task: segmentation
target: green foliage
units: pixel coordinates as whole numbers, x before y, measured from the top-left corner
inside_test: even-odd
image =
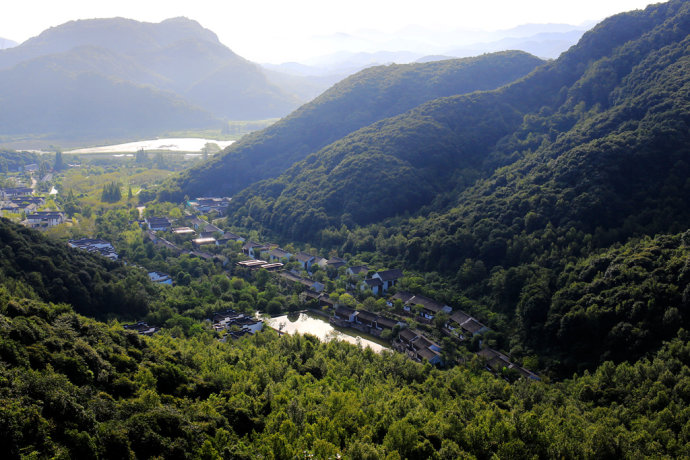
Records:
[[[5,219],[0,219],[0,283],[11,283],[18,292],[24,289],[18,286],[24,285],[36,296],[46,301],[70,303],[78,312],[92,316],[104,318],[110,315],[120,315],[135,318],[145,314],[148,310],[150,284],[140,271],[124,267],[120,262],[116,262],[78,250],[69,248],[64,242],[57,242],[46,238],[38,232],[20,226]]]
[[[105,184],[102,191],[101,198],[102,201],[112,203],[120,201],[122,198],[122,194],[121,190],[122,184],[118,182],[110,182],[112,183]]]
[[[19,458],[29,452],[41,457],[140,458],[148,457],[205,458],[292,458],[298,453],[319,458],[392,458],[591,457],[688,457],[687,407],[690,396],[690,344],[685,333],[663,346],[654,357],[631,364],[604,363],[596,371],[556,384],[520,381],[510,384],[481,370],[478,364],[441,372],[412,362],[399,354],[377,354],[337,340],[323,345],[311,336],[279,336],[270,331],[234,342],[220,343],[204,333],[185,340],[163,333],[146,339],[113,323],[108,325],[74,314],[69,307],[13,298],[0,287],[0,437],[6,458]]]

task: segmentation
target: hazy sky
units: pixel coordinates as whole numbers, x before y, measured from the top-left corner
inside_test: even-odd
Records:
[[[157,22],[170,17],[185,16],[196,20],[216,33],[224,44],[242,56],[257,62],[283,62],[339,51],[330,47],[339,43],[337,34],[354,34],[367,37],[379,37],[417,26],[439,31],[449,31],[455,29],[477,29],[492,30],[505,29],[527,23],[557,23],[580,24],[587,21],[599,20],[616,13],[644,7],[652,2],[645,0],[371,0],[328,1],[324,0],[124,0],[7,0],[0,3],[0,37],[21,42],[52,26],[56,26],[70,20],[121,16],[142,21]],[[400,34],[388,36],[395,39]]]

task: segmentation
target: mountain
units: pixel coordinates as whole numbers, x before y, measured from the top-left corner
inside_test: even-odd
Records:
[[[18,45],[19,44],[11,40],[0,37],[0,50],[14,47]]]
[[[270,83],[260,67],[242,58],[220,43],[214,33],[185,18],[170,19],[157,24],[116,18],[73,21],[50,29],[16,47],[0,51],[0,97],[3,101],[5,121],[2,134],[60,134],[70,137],[108,137],[122,135],[155,135],[167,130],[219,127],[222,119],[261,119],[281,116],[296,108],[301,101],[295,96]],[[43,113],[46,105],[51,106],[50,114]]]
[[[234,197],[230,212],[230,224],[262,229],[276,239],[306,241],[347,253],[385,259],[387,264],[440,274],[446,281],[444,295],[451,304],[465,305],[498,329],[508,330],[498,342],[519,354],[537,353],[560,376],[597,365],[607,359],[638,359],[690,324],[687,306],[690,293],[685,273],[690,215],[690,105],[690,4],[678,0],[609,18],[584,35],[578,45],[519,80],[496,90],[434,99],[397,116],[375,122],[321,148],[275,178],[257,182]]]
[[[420,64],[381,66],[367,69],[345,79],[311,102],[301,107],[289,116],[261,132],[246,136],[212,161],[186,172],[172,184],[164,194],[168,197],[195,196],[206,194],[232,194],[258,180],[279,175],[297,161],[356,130],[382,119],[400,114],[426,101],[449,95],[466,93],[478,90],[495,88],[525,75],[543,61],[522,52],[506,52],[466,59]]]

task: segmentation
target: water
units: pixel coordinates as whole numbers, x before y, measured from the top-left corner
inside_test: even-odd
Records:
[[[148,140],[112,145],[79,149],[64,152],[69,154],[106,153],[117,153],[136,152],[142,149],[147,150],[161,150],[183,152],[201,152],[206,143],[211,143],[216,144],[222,149],[233,143],[235,141],[222,141],[199,138],[165,138],[159,139]]]
[[[303,334],[308,333],[314,335],[324,342],[332,339],[343,340],[355,344],[360,344],[364,347],[369,347],[376,352],[380,352],[389,348],[370,339],[357,335],[359,331],[343,329],[336,329],[327,321],[318,317],[305,313],[299,313],[299,316],[285,315],[271,318],[267,320],[268,325],[277,330],[291,334],[299,333]]]

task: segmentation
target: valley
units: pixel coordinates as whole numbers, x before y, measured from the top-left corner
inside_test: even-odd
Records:
[[[554,24],[543,49],[577,34],[578,42],[560,54],[542,57],[513,49],[457,58],[366,67],[325,88],[312,100],[314,76],[329,80],[305,64],[289,63],[280,68],[303,73],[301,81],[264,73],[258,66],[229,50],[210,29],[183,17],[155,23],[127,19],[74,20],[0,52],[0,80],[10,102],[35,96],[67,111],[32,116],[31,99],[18,105],[28,110],[0,119],[0,139],[46,139],[58,132],[74,149],[50,143],[39,151],[0,149],[0,442],[8,458],[209,458],[210,459],[690,458],[690,3],[674,0],[616,14],[583,32]],[[41,94],[15,92],[26,75],[52,75]],[[121,104],[101,117],[98,103]],[[63,114],[75,110],[83,126]],[[526,43],[518,36],[499,43]]]

